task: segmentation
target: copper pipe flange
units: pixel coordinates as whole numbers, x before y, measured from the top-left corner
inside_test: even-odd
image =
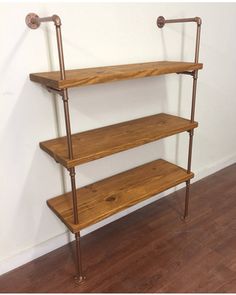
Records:
[[[39,17],[37,14],[33,13],[30,13],[26,16],[25,21],[27,26],[32,29],[36,29],[40,26]]]
[[[157,19],[157,25],[159,28],[163,28],[165,24],[165,18],[163,16],[159,16]]]
[[[86,276],[82,275],[84,276],[75,275],[77,276],[74,276],[74,280],[76,285],[80,285],[84,283],[86,279]]]

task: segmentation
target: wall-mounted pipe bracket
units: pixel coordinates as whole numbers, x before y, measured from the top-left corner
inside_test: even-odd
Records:
[[[197,25],[196,38],[195,51],[195,55],[194,62],[197,63],[198,63],[199,55],[200,37],[201,27],[202,21],[200,17],[189,18],[175,19],[166,19],[162,16],[159,16],[156,21],[158,28],[163,28],[165,24],[170,23],[180,23],[195,22]]]
[[[202,23],[202,21],[200,17],[189,18],[175,19],[168,19],[168,20],[163,17],[164,16],[159,16],[157,19],[157,25],[159,28],[163,28],[166,23],[177,23],[192,22],[196,22],[199,27]]]
[[[32,29],[37,29],[43,21],[44,22],[54,22],[55,26],[61,26],[61,20],[59,16],[57,15],[52,15],[51,17],[47,17],[41,18],[36,14],[34,13],[30,13],[26,16],[25,21],[27,26]]]

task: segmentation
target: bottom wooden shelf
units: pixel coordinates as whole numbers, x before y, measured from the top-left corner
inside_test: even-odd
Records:
[[[77,194],[78,206],[79,224],[73,224],[72,196],[70,192],[63,195],[53,198],[47,201],[48,205],[53,211],[65,224],[69,228],[71,232],[75,233],[88,226],[93,224],[142,201],[192,178],[195,174],[191,173],[187,173],[185,169],[161,159],[154,161],[116,175],[92,184],[78,189]]]

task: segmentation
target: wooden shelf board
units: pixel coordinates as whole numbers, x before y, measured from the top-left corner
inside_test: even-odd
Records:
[[[191,123],[190,120],[175,116],[162,113],[160,114],[154,115],[133,120],[96,129],[74,134],[72,137],[74,157],[72,161],[68,158],[67,143],[66,137],[57,138],[40,143],[40,147],[57,161],[67,168],[70,168],[80,164],[100,158],[135,147],[161,139],[181,132],[190,130],[197,127],[198,123],[196,122]]]
[[[61,80],[59,71],[46,72],[40,73],[34,73],[30,74],[30,78],[32,81],[40,83],[45,86],[51,87],[57,89],[61,89],[74,87],[108,82],[121,80],[138,78],[161,75],[173,73],[179,73],[185,71],[191,71],[195,70],[202,69],[203,65],[200,63],[197,64],[189,62],[163,61],[158,61],[156,62],[152,62],[132,64],[122,65],[91,68],[68,70],[66,72],[66,80]]]
[[[53,198],[47,201],[48,205],[52,210],[64,223],[70,230],[71,232],[75,233],[88,226],[96,223],[112,215],[166,190],[190,179],[195,175],[193,173],[189,173],[184,169],[179,167],[164,160],[160,159],[121,173],[95,183],[84,187],[77,190],[78,213],[79,219],[79,224],[75,225],[73,222],[72,197],[71,193],[67,193],[63,195]]]

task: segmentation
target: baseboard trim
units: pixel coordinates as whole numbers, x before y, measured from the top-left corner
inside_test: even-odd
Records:
[[[13,256],[4,259],[0,261],[0,275],[10,271],[27,263],[58,248],[68,243],[73,240],[73,236],[67,231],[44,242],[27,249]],[[81,236],[83,236],[94,231],[99,228],[104,226],[137,210],[171,193],[175,190],[174,188],[151,198],[134,206],[112,216],[94,225],[87,228],[81,232]],[[235,163],[236,161],[236,154],[215,163],[209,166],[203,168],[195,172],[195,178],[192,180],[195,182]],[[184,185],[179,185],[176,190],[181,189]]]

